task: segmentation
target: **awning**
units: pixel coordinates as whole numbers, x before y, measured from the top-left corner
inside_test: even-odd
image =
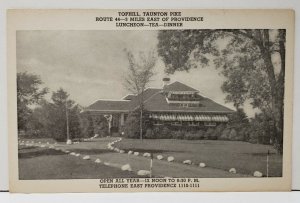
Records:
[[[227,116],[225,115],[216,115],[212,116],[212,121],[217,122],[228,122],[229,120]]]
[[[173,114],[155,113],[151,113],[149,117],[155,120],[168,121],[189,121],[208,122],[228,122],[229,120],[227,116],[228,115],[216,115],[198,114]]]

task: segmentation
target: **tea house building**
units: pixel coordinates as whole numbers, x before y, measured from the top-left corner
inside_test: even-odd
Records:
[[[160,126],[167,125],[176,128],[200,128],[215,127],[222,123],[227,123],[229,120],[229,115],[233,113],[234,111],[208,98],[201,95],[199,91],[182,83],[177,81],[169,84],[170,78],[163,78],[164,84],[163,88],[147,88],[143,94],[143,104],[147,117],[146,121],[151,123],[154,126]],[[128,94],[128,95],[119,100],[105,100],[100,99],[84,109],[83,113],[95,118],[104,116],[107,119],[108,123],[109,132],[117,132],[121,133],[128,115],[132,112],[139,109],[139,106],[141,95]]]

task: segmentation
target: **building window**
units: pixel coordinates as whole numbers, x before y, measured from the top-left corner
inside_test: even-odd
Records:
[[[211,126],[209,127],[213,126],[216,126],[216,122],[204,122],[204,126]]]
[[[156,120],[154,122],[153,120],[153,125],[162,125],[164,123],[160,122],[162,121]]]
[[[128,114],[124,114],[124,121],[125,123],[128,117]]]
[[[188,126],[199,126],[199,122],[195,122],[193,120],[192,122],[188,122]]]
[[[183,107],[189,107],[189,104],[185,103],[181,103],[180,106]]]
[[[181,126],[182,124],[183,123],[176,121],[178,122],[171,122],[171,125],[174,126]]]

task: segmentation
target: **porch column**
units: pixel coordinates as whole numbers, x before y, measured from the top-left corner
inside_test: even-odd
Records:
[[[124,124],[124,113],[121,113],[120,116],[120,126],[123,126]]]
[[[112,118],[112,114],[108,114],[110,115],[105,115],[103,116],[107,119],[108,125],[108,132],[110,136],[111,130],[111,126]]]

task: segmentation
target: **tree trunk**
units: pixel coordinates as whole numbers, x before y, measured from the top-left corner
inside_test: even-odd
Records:
[[[276,87],[277,91],[277,104],[278,114],[279,120],[277,124],[279,126],[275,127],[278,128],[278,134],[279,134],[278,138],[280,138],[277,143],[280,154],[282,154],[283,150],[283,130],[284,122],[283,124],[284,114],[284,97],[285,71],[285,45],[286,31],[284,30],[280,30],[279,33],[279,51],[281,62],[281,68],[280,72],[278,76]]]
[[[140,113],[140,138],[142,141],[143,137],[143,110],[141,106]]]
[[[140,104],[140,138],[142,141],[143,137],[143,101],[144,103],[143,99],[143,95],[144,91],[143,89],[141,93]]]
[[[280,154],[282,154],[283,146],[283,101],[284,93],[283,95],[284,87],[284,81],[279,77],[284,77],[284,72],[282,76],[281,75],[280,73],[278,80],[276,80],[274,69],[275,69],[271,58],[271,52],[269,46],[269,38],[268,31],[265,31],[265,35],[264,37],[266,41],[264,43],[262,52],[266,66],[267,73],[271,90],[271,97],[272,95],[271,104],[273,121],[274,123],[273,124],[274,134],[272,139],[274,143],[274,146]],[[283,62],[282,66],[284,66],[284,60],[280,62]]]
[[[281,81],[277,81],[273,79],[269,75],[270,82],[272,99],[271,101],[272,115],[274,123],[274,135],[273,139],[275,148],[277,149],[280,154],[282,153],[283,143],[283,94],[282,94],[280,89],[282,84],[277,84]],[[273,65],[270,67],[274,68]],[[271,60],[270,58],[266,60]]]

